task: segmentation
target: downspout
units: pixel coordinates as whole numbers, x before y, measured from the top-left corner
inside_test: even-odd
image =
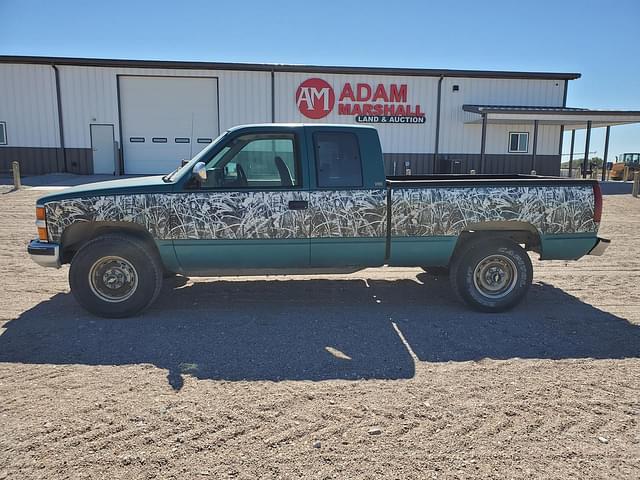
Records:
[[[482,116],[482,120],[481,143],[481,147],[480,164],[479,173],[485,173],[485,156],[486,144],[487,122],[487,113],[483,111]]]
[[[442,82],[445,77],[441,75],[438,82],[437,97],[436,125],[435,134],[435,140],[434,157],[432,169],[432,174],[436,174],[436,168],[438,160],[439,150],[439,139],[440,121],[441,99]]]
[[[272,67],[271,72],[271,122],[275,124],[275,71]]]
[[[61,100],[61,96],[59,76],[59,71],[56,65],[52,64],[51,66],[54,71],[56,92],[57,104],[57,111],[59,126],[60,146],[62,151],[64,170],[65,174],[68,172],[67,157],[66,153],[64,132]]]

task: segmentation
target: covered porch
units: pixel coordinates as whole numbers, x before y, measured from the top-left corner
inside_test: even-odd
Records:
[[[583,179],[590,173],[589,162],[589,153],[591,145],[591,129],[606,127],[603,163],[606,167],[608,159],[609,142],[611,127],[617,125],[640,123],[640,111],[596,110],[581,108],[536,106],[475,105],[466,104],[462,107],[466,115],[465,124],[482,124],[480,151],[479,173],[484,173],[487,163],[486,145],[488,125],[529,124],[533,126],[533,135],[529,166],[526,173],[537,172],[540,165],[538,161],[538,132],[541,125],[560,126],[560,137],[557,157],[561,160],[564,132],[571,131],[571,148],[569,156],[570,176],[572,168],[578,168]],[[575,144],[575,131],[586,129],[584,156],[580,165],[573,165],[573,159]],[[602,168],[601,175],[604,181],[606,173],[606,168]],[[558,172],[561,161],[558,160]]]

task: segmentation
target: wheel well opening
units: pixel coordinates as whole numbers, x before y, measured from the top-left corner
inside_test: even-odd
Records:
[[[533,226],[528,225],[527,228],[513,228],[507,229],[503,228],[493,229],[489,229],[484,225],[479,229],[470,228],[460,233],[458,240],[454,249],[453,255],[470,241],[481,240],[492,238],[498,239],[498,238],[510,240],[522,246],[525,250],[540,253],[540,249],[541,245],[540,236]]]
[[[77,251],[87,242],[99,236],[110,233],[116,233],[128,235],[142,240],[152,248],[155,253],[159,255],[156,245],[150,233],[142,226],[130,223],[118,222],[78,222],[71,225],[65,229],[61,238],[61,263],[65,264],[70,263]]]

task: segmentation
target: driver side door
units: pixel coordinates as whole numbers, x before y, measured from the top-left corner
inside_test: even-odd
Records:
[[[186,273],[196,274],[217,273],[222,270],[231,274],[253,269],[305,268],[309,266],[309,230],[310,220],[308,208],[309,194],[306,168],[301,154],[304,150],[304,137],[295,133],[242,133],[229,140],[207,163],[207,180],[186,188],[173,197],[173,210],[177,220],[173,237],[177,259]]]

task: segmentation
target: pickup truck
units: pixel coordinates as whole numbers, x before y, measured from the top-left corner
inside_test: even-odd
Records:
[[[36,207],[38,238],[30,243],[27,250],[37,264],[54,267],[70,263],[69,280],[72,293],[85,310],[104,317],[133,316],[151,305],[160,292],[164,276],[175,274],[199,276],[352,272],[365,268],[387,265],[447,269],[454,293],[476,310],[494,312],[510,309],[522,299],[532,281],[532,264],[527,251],[537,252],[541,259],[575,260],[587,254],[602,254],[609,241],[597,237],[602,208],[602,198],[598,181],[522,175],[385,176],[382,149],[374,127],[341,125],[269,124],[241,126],[228,130],[195,157],[168,175],[130,178],[78,186],[39,198]]]

